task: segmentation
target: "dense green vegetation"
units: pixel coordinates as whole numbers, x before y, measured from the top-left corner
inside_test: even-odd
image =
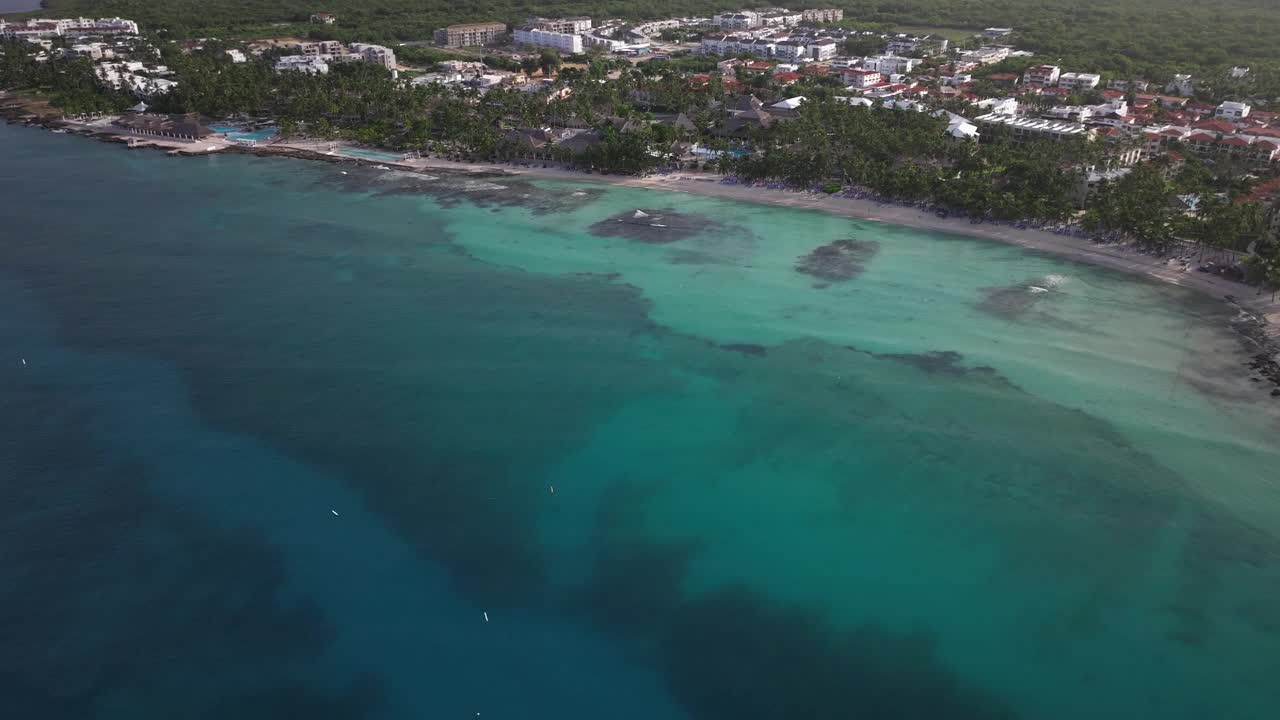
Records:
[[[1253,203],[1237,203],[1229,192],[1214,192],[1213,184],[1197,177],[1203,168],[1194,164],[1171,179],[1158,165],[1147,163],[1135,167],[1132,173],[1103,189],[1091,205],[1085,224],[1094,228],[1119,232],[1141,244],[1164,249],[1177,239],[1193,241],[1204,247],[1217,247],[1242,251],[1264,234],[1263,217],[1260,207]],[[1199,196],[1196,216],[1188,215],[1169,201],[1175,193]]]
[[[162,59],[182,80],[170,94],[151,100],[153,110],[221,118],[241,116],[273,118],[285,133],[332,138],[469,160],[528,158],[531,151],[512,130],[564,125],[589,128],[592,142],[571,147],[548,146],[535,155],[599,172],[644,173],[672,163],[682,142],[697,142],[712,149],[740,148],[751,152],[719,162],[718,169],[746,180],[764,180],[829,191],[856,185],[895,199],[932,204],[979,218],[1065,220],[1073,217],[1082,167],[1103,162],[1107,147],[1104,142],[1013,143],[990,131],[983,145],[953,140],[944,133],[947,120],[925,113],[844,106],[832,96],[837,80],[814,74],[787,88],[779,87],[771,75],[741,73],[739,81],[768,101],[801,94],[810,99],[795,118],[728,133],[733,118],[721,105],[737,103],[718,82],[692,86],[686,73],[707,62],[699,57],[635,65],[601,59],[561,72],[557,84],[572,84],[572,95],[547,103],[547,95],[500,88],[486,92],[435,85],[406,86],[381,67],[359,63],[335,65],[329,75],[273,72],[274,54],[246,63],[232,64],[220,42],[207,42],[203,50],[188,53],[166,43]],[[1254,182],[1226,164],[1209,165],[1190,157],[1180,171],[1148,163],[1103,190],[1085,218],[1089,227],[1165,250],[1177,239],[1241,251],[1265,235],[1258,206],[1234,202]],[[127,95],[99,87],[86,60],[33,61],[22,43],[0,46],[0,87],[34,90],[71,114],[122,110],[134,101]],[[1254,267],[1261,273],[1280,273],[1280,250],[1264,243]],[[1175,194],[1200,194],[1203,207],[1197,216],[1186,215],[1169,204]],[[555,68],[560,59],[551,54],[529,58],[527,70]],[[655,113],[683,114],[690,122],[682,126],[654,122]]]
[[[822,100],[806,104],[803,113],[795,120],[775,124],[756,139],[765,148],[763,153],[732,162],[732,170],[743,178],[777,180],[806,188],[828,179],[868,187],[886,196],[912,201],[927,201],[982,217],[1064,219],[1073,211],[1072,194],[1079,180],[1078,164],[1096,159],[1101,147],[1095,143],[1021,144],[1002,142],[979,145],[951,140],[945,133],[946,121],[922,113],[849,107]]]
[[[1031,0],[903,0],[889,4],[880,0],[835,0],[804,5],[843,7],[851,23],[889,27],[904,25],[967,29],[995,25],[1016,27],[1018,45],[1081,70],[1164,77],[1175,72],[1194,70],[1214,75],[1234,63],[1275,68],[1280,61],[1280,33],[1272,31],[1280,20],[1280,6],[1272,0],[1223,0],[1213,3],[1188,3],[1177,0],[1078,0],[1072,3],[1047,4]],[[770,2],[752,1],[725,4],[722,0],[653,0],[640,4],[619,0],[571,0],[552,2],[497,0],[448,3],[431,0],[47,0],[49,11],[61,14],[121,15],[181,37],[288,31],[389,42],[429,39],[432,29],[454,22],[492,20],[516,23],[531,15],[587,14],[597,18],[620,17],[643,19],[712,13],[730,6],[764,6]],[[310,13],[327,10],[340,16],[334,27],[305,26]],[[1262,91],[1280,95],[1280,88],[1268,85]]]
[[[46,97],[52,105],[72,116],[103,113],[120,112],[137,102],[130,95],[104,88],[94,76],[92,63],[87,59],[62,60],[56,59],[43,63],[37,62],[27,54],[30,46],[24,42],[12,43],[0,41],[0,88],[25,90],[34,95]]]

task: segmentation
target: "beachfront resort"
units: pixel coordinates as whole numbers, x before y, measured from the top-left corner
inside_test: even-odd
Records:
[[[928,203],[951,213],[1030,221],[1083,222],[1088,212],[1104,232],[1166,243],[1204,230],[1222,205],[1251,209],[1223,224],[1251,237],[1214,240],[1242,257],[1280,226],[1280,117],[1272,100],[1247,94],[1250,69],[1237,62],[1219,78],[1179,72],[1163,78],[1138,78],[1104,67],[1081,67],[1049,62],[1018,46],[1018,29],[992,26],[965,39],[853,29],[838,8],[765,8],[656,20],[528,17],[522,24],[479,22],[438,27],[424,44],[448,55],[423,57],[421,47],[344,40],[268,38],[159,41],[130,19],[37,19],[0,24],[7,54],[22,53],[30,67],[87,62],[99,87],[130,101],[124,112],[79,114],[100,129],[216,149],[235,144],[253,146],[312,136],[394,159],[408,156],[529,163],[597,172],[634,173],[701,171],[812,189],[866,189],[889,198]],[[286,93],[306,93],[356,72],[377,72],[424,120],[362,120],[352,113],[225,107],[218,113],[202,112],[198,102],[172,94],[185,82],[182,67],[207,56],[228,67],[270,66]],[[1117,216],[1115,194],[1165,183],[1160,222]],[[1010,153],[1051,158],[1016,187],[980,168]],[[837,151],[795,164],[824,127]],[[853,144],[867,122],[884,135],[873,148]],[[308,18],[311,26],[342,27],[337,16],[319,11]],[[1188,184],[1190,175],[1211,180]]]

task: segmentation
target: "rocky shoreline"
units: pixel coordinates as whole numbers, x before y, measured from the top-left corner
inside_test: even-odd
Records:
[[[1226,300],[1238,309],[1238,316],[1231,321],[1231,326],[1240,336],[1242,344],[1249,359],[1246,364],[1250,381],[1269,387],[1269,396],[1280,399],[1280,341],[1277,340],[1275,330],[1265,319],[1253,314],[1229,297]]]

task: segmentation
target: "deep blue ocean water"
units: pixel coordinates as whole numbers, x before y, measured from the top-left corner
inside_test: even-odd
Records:
[[[233,156],[183,160],[15,127],[0,127],[0,424],[0,693],[7,717],[30,718],[826,718],[1271,718],[1280,696],[1280,501],[1276,404],[1250,386],[1226,308],[1204,297],[1002,246],[801,212],[603,186],[415,177],[363,167]],[[815,247],[853,237],[859,250],[820,278],[797,270]],[[639,208],[663,227],[634,222]]]

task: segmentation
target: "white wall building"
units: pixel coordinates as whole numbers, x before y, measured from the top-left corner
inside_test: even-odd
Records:
[[[600,48],[610,52],[614,52],[622,49],[629,44],[624,41],[592,34],[585,34],[581,36],[584,47]]]
[[[423,86],[432,84],[455,85],[463,82],[464,78],[461,73],[453,72],[440,72],[436,73],[425,73],[414,78],[409,82],[413,86]]]
[[[138,27],[136,22],[120,18],[98,18],[48,19],[38,18],[19,23],[8,23],[0,18],[0,35],[15,38],[40,38],[87,35],[116,35],[121,34],[138,35]]]
[[[863,68],[876,70],[883,74],[902,74],[909,73],[922,61],[918,59],[889,55],[865,58],[862,63]]]
[[[902,35],[888,41],[884,54],[895,55],[901,55],[918,52],[922,54],[931,55],[946,52],[951,42],[947,39],[932,35],[920,37]]]
[[[64,57],[75,57],[88,58],[92,60],[98,60],[102,59],[102,48],[93,45],[81,44],[77,44],[63,50]]]
[[[821,38],[809,44],[809,55],[810,59],[818,62],[822,62],[833,59],[837,55],[839,48],[838,42],[831,38]]]
[[[335,41],[320,41],[322,42],[303,43],[298,46],[302,55],[310,57],[337,56],[336,55],[344,54],[345,50],[341,42]]]
[[[685,25],[685,21],[681,19],[669,19],[661,20],[651,21],[635,27],[632,29],[645,35],[652,35],[657,34],[664,30],[671,29],[676,29]],[[599,32],[596,34],[604,34]]]
[[[574,54],[583,52],[583,41],[579,35],[545,30],[533,27],[523,27],[515,30],[513,34],[513,41],[517,44],[521,44],[552,48],[565,53]]]
[[[1232,101],[1225,101],[1218,106],[1215,111],[1215,117],[1232,122],[1240,121],[1249,116],[1251,110],[1251,106],[1245,103]]]
[[[89,34],[120,34],[137,35],[139,31],[136,22],[116,17],[95,19],[85,18],[79,18],[56,21],[62,26],[62,34],[66,35]]]
[[[301,55],[293,55],[279,58],[275,64],[274,68],[276,72],[304,72],[310,74],[328,74],[330,64],[320,57]]]
[[[359,55],[362,60],[367,63],[381,65],[389,70],[394,70],[397,64],[394,51],[384,46],[359,43],[352,43],[350,47],[352,54]]]
[[[826,23],[827,22],[837,22],[843,19],[844,13],[843,9],[807,9],[801,11],[802,20],[806,22]]]
[[[962,118],[951,121],[945,131],[948,136],[954,140],[963,141],[976,141],[980,138],[980,133],[977,126]]]
[[[1098,87],[1101,81],[1101,76],[1097,74],[1070,72],[1062,73],[1058,79],[1058,86],[1075,91],[1089,90]]]
[[[965,51],[960,54],[960,60],[964,62],[973,62],[981,65],[997,63],[1009,57],[1010,51],[1009,47],[984,46],[975,50]]]
[[[1091,131],[1082,124],[1050,120],[1026,118],[1003,114],[990,113],[976,118],[975,122],[980,126],[995,127],[999,126],[1008,127],[1015,142],[1035,139],[1054,140],[1059,141],[1074,137],[1087,137],[1092,135]]]
[[[584,16],[574,17],[553,19],[537,17],[528,19],[526,23],[529,27],[552,32],[567,34],[581,34],[592,30],[592,18]]]
[[[787,59],[797,59],[806,57],[808,53],[807,45],[805,41],[797,39],[788,39],[776,44],[776,57]]]
[[[1028,68],[1024,73],[1023,78],[1024,84],[1031,84],[1043,86],[1050,86],[1055,85],[1061,76],[1061,72],[1059,66],[1047,65],[1039,65]]]
[[[793,27],[800,24],[802,20],[802,14],[798,11],[793,11],[782,9],[774,9],[760,13],[759,17],[760,25],[767,27]]]
[[[878,84],[882,82],[883,76],[879,71],[865,68],[854,68],[843,71],[842,78],[849,88],[861,90]]]
[[[701,51],[705,55],[735,55],[738,42],[737,36],[727,35],[709,34],[702,37],[700,45]]]
[[[760,14],[749,11],[739,11],[739,12],[719,14],[714,17],[715,24],[721,28],[727,30],[746,30],[761,26]]]
[[[394,51],[384,46],[361,43],[353,43],[347,48],[339,41],[320,41],[322,42],[304,43],[298,45],[302,57],[320,60],[326,63],[343,62],[364,62],[380,65],[390,70],[394,70],[397,64]]]
[[[995,99],[995,98],[980,100],[974,104],[977,108],[985,110],[989,114],[1017,115],[1019,108],[1017,100],[1011,97]]]
[[[766,58],[774,57],[778,55],[778,43],[768,38],[757,38],[753,39],[745,38],[741,38],[738,43],[738,52]]]
[[[62,30],[57,21],[36,19],[21,23],[6,23],[0,19],[0,35],[10,38],[33,39],[58,37],[62,35]]]
[[[1194,81],[1192,76],[1188,74],[1176,74],[1173,79],[1165,86],[1166,93],[1187,97],[1194,95]]]

